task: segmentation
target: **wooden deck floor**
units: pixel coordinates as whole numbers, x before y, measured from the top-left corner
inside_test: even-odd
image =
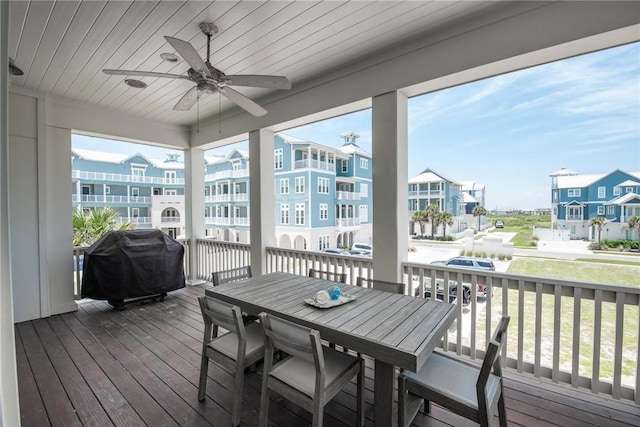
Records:
[[[17,324],[16,329],[19,393],[23,426],[135,426],[139,425],[160,426],[229,426],[233,384],[232,375],[210,362],[206,402],[198,403],[197,396],[202,330],[202,320],[196,298],[204,293],[204,287],[190,287],[172,293],[162,302],[129,305],[124,312],[113,311],[105,302],[91,301],[81,303],[78,312]],[[582,392],[565,387],[544,384],[537,380],[510,373],[506,382],[507,410],[510,425],[537,426],[553,425],[572,426],[594,425],[611,426],[640,426],[640,406]],[[355,425],[356,387],[353,383],[326,406],[325,426]],[[272,401],[270,409],[270,425],[288,427],[310,425],[310,415],[291,403],[276,396]],[[244,393],[242,425],[257,426],[261,378],[260,365],[257,372],[246,376]],[[419,414],[413,423],[418,426],[464,426],[473,424],[434,405],[430,415]],[[367,425],[373,425],[373,361],[367,360],[366,407]]]

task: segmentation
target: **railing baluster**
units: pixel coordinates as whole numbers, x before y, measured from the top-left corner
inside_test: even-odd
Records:
[[[456,343],[457,345],[456,352],[458,355],[462,355],[462,332],[463,310],[462,312],[463,304],[463,277],[462,273],[457,273],[456,276],[457,286],[456,291],[457,307],[457,338]],[[445,295],[445,301],[448,301],[448,297],[449,293],[447,292]],[[448,284],[448,279],[444,282]]]
[[[542,331],[542,296],[543,284],[537,281],[536,286],[535,309],[535,338],[534,361],[534,376],[539,378],[541,375],[540,369],[541,361],[541,353]]]
[[[476,324],[477,310],[477,290],[478,276],[474,272],[471,276],[470,291],[471,289],[471,319],[470,336],[471,340],[470,345],[470,349],[471,359],[475,361],[477,349],[476,342],[476,336],[477,328]],[[463,289],[461,286],[460,288],[462,291]]]
[[[524,281],[519,279],[518,284],[518,329],[517,352],[517,371],[521,373],[523,369],[524,349]]]
[[[623,351],[622,346],[623,342],[624,320],[624,305],[625,293],[621,291],[616,293],[615,324],[615,334],[614,357],[613,385],[612,394],[613,398],[621,398],[621,386],[622,364],[622,355]]]
[[[636,376],[634,396],[634,400],[636,405],[640,405],[640,392],[639,394],[640,386],[640,299],[636,305],[638,309],[638,335],[636,335],[637,346],[636,351]]]
[[[552,379],[553,382],[559,382],[559,370],[560,348],[560,332],[561,310],[561,301],[562,285],[555,285],[554,294],[554,319],[553,344]]]
[[[508,316],[509,314],[508,293],[509,295],[509,283],[506,277],[501,278],[502,292],[502,311],[504,316]],[[506,362],[508,357],[508,331],[506,331],[503,340],[504,343],[502,352],[501,361],[505,367],[507,366]]]
[[[485,319],[485,348],[490,341],[492,333],[492,319],[493,315],[492,308],[492,298],[494,290],[493,278],[489,276],[486,280],[487,281],[486,286],[487,286],[486,291]]]
[[[600,371],[600,358],[602,319],[602,310],[603,290],[596,290],[594,298],[594,328],[593,347],[592,370],[592,393],[599,393],[600,383],[599,385]]]
[[[575,388],[578,388],[579,368],[580,342],[581,309],[582,289],[580,288],[574,288],[574,294],[573,333],[572,358],[571,386]]]

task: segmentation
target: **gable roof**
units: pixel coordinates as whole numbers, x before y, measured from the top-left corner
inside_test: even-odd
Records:
[[[439,173],[438,173],[430,168],[426,168],[422,173],[408,180],[409,184],[415,183],[438,182],[446,181],[456,185],[462,186],[459,182],[450,179]]]
[[[640,172],[627,172],[617,169],[609,173],[603,174],[568,175],[558,176],[557,179],[557,188],[584,188],[600,180],[617,172],[632,176],[640,180]]]
[[[352,153],[346,153],[335,147],[332,147],[317,143],[311,141],[305,140],[282,133],[275,134],[280,137],[285,143],[292,145],[308,145],[318,149],[332,152],[335,156],[344,159],[348,159]]]
[[[628,204],[640,204],[640,195],[636,194],[637,193],[630,192],[613,199],[603,204],[606,205],[619,205],[617,206]]]
[[[125,163],[127,161],[139,157],[143,159],[155,167],[161,169],[184,169],[184,162],[168,161],[165,159],[149,158],[142,154],[136,153],[129,155],[83,149],[72,148],[72,152],[84,160],[108,163],[119,164]]]

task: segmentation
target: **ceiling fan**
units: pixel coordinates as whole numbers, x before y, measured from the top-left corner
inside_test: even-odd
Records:
[[[207,56],[205,62],[199,55],[195,48],[188,42],[168,36],[164,36],[167,41],[183,59],[187,62],[190,67],[186,75],[130,70],[102,69],[104,73],[111,75],[120,75],[179,79],[189,80],[197,84],[185,93],[173,108],[177,111],[188,111],[194,106],[199,97],[199,92],[212,94],[217,92],[250,113],[255,116],[262,116],[268,113],[265,109],[249,98],[229,86],[240,86],[287,90],[291,88],[291,84],[287,78],[282,76],[262,75],[227,75],[210,64],[210,45],[211,37],[219,31],[213,23],[204,22],[199,24],[201,30],[207,37]]]

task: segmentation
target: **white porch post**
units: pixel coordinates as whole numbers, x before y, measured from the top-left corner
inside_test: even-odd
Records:
[[[373,268],[375,278],[390,281],[401,282],[401,262],[407,261],[408,233],[408,221],[407,200],[408,196],[407,181],[408,160],[407,153],[407,97],[395,91],[374,97],[372,101],[372,158],[381,160],[373,167],[373,238],[374,251]],[[392,365],[376,360],[375,367],[376,372],[374,402],[376,426],[392,426],[394,421],[394,412],[387,408],[393,408],[394,369]]]
[[[186,214],[185,229],[185,233],[190,243],[190,247],[188,263],[190,274],[188,278],[188,284],[197,284],[199,281],[198,276],[197,249],[197,239],[206,237],[204,211],[205,207],[204,198],[204,150],[195,148],[191,148],[184,151],[185,159],[185,210]]]
[[[263,274],[267,272],[266,246],[276,246],[275,231],[275,208],[274,133],[265,129],[249,132],[250,170],[250,223],[251,263],[253,274]]]

